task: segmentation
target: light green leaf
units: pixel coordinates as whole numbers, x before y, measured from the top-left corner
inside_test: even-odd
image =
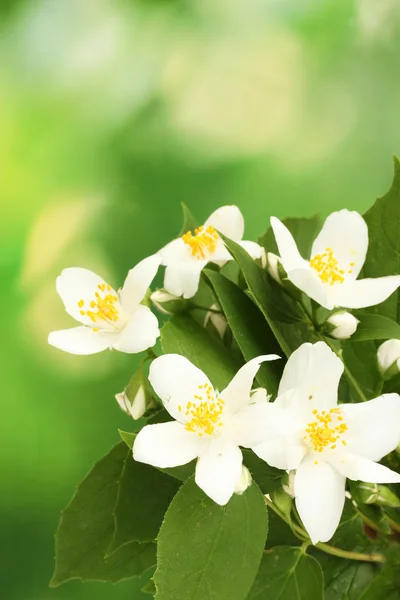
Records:
[[[182,487],[172,502],[158,536],[158,564],[154,579],[157,591],[156,600],[245,600],[258,570],[267,534],[267,514],[263,495],[254,483],[241,496],[235,495],[225,507],[221,507],[208,498],[196,485],[193,479],[189,479]]]
[[[314,558],[306,554],[299,548],[280,546],[266,552],[263,557],[258,573],[247,600],[264,600],[268,599],[275,600],[323,600],[323,576],[321,568]]]
[[[207,332],[188,315],[176,315],[161,329],[161,341],[164,353],[175,353],[183,355],[206,374],[217,389],[221,391],[225,388],[236,373],[241,365],[229,352],[219,340],[210,337]]]
[[[114,536],[108,551],[109,555],[125,544],[135,541],[140,542],[147,542],[155,540],[166,512],[170,503],[180,487],[180,483],[175,479],[148,465],[134,461],[130,452],[125,461],[119,482],[117,500],[115,508],[115,525]]]
[[[400,325],[394,321],[384,316],[377,314],[372,314],[365,312],[357,312],[355,316],[359,319],[360,323],[358,324],[356,332],[351,336],[351,341],[356,342],[356,341],[377,340],[400,339]]]
[[[391,188],[382,198],[377,199],[374,205],[365,213],[364,217],[368,226],[369,236],[369,246],[366,261],[362,272],[364,277],[380,277],[400,273],[400,161],[395,157],[394,162],[394,176]],[[378,313],[396,322],[400,321],[399,293],[395,291],[385,302],[370,308],[368,312]]]
[[[181,204],[183,212],[183,223],[181,233],[180,231],[180,236],[190,231],[194,231],[199,225],[199,221],[193,216],[190,210],[186,204],[182,202]]]
[[[281,350],[268,324],[259,309],[254,303],[239,287],[222,275],[216,272],[206,270],[205,274],[211,283],[236,341],[246,361],[264,354],[280,354]],[[267,389],[269,393],[276,394],[283,368],[283,361],[270,361],[261,365],[256,377],[259,384]]]
[[[118,430],[119,434],[121,438],[128,447],[132,450],[135,439],[136,439],[137,433],[126,432],[122,430]]]
[[[303,258],[308,259],[310,258],[312,245],[320,230],[321,230],[322,224],[320,215],[316,215],[309,218],[287,218],[282,221],[292,234],[296,242],[298,248]],[[259,244],[263,246],[267,252],[279,254],[272,228],[270,226],[267,231],[259,240]]]
[[[56,587],[71,579],[92,580],[116,582],[139,575],[156,563],[156,547],[154,543],[141,544],[134,542],[126,545],[108,557],[107,551],[113,536],[114,528],[114,510],[117,499],[119,481],[126,460],[131,451],[121,442],[96,464],[80,485],[66,509],[63,511],[56,535],[56,569],[50,585]]]

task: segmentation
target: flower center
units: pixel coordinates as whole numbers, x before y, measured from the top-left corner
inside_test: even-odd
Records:
[[[316,452],[321,452],[328,446],[332,449],[336,448],[337,443],[343,435],[348,429],[347,425],[343,422],[343,418],[339,408],[331,408],[329,412],[314,410],[315,420],[309,423],[305,430],[305,434],[303,438],[305,442],[310,448]],[[347,445],[345,440],[342,439],[341,442],[343,446]]]
[[[192,235],[191,230],[182,236],[183,241],[191,248],[192,255],[200,259],[205,259],[208,254],[213,254],[216,250],[218,235],[215,229],[210,225],[205,229],[203,225],[195,230],[195,236]]]
[[[339,264],[331,248],[325,248],[325,251],[321,254],[315,255],[310,261],[310,266],[317,271],[319,277],[323,283],[326,283],[332,286],[337,283],[343,283],[345,272],[343,269],[339,269]],[[350,275],[352,272],[352,268],[347,271]],[[354,262],[350,263],[350,267],[354,267]]]
[[[112,293],[108,293],[113,289],[109,285],[102,283],[97,286],[99,291],[95,291],[95,299],[89,302],[89,307],[85,308],[85,302],[82,298],[77,304],[80,309],[80,315],[89,317],[93,323],[102,322],[117,322],[119,319],[118,297]]]
[[[204,434],[209,435],[213,435],[217,427],[224,426],[220,419],[224,406],[224,401],[220,398],[216,399],[212,387],[207,383],[199,386],[199,394],[194,395],[193,402],[187,402],[185,409],[185,416],[189,418],[185,426],[185,430],[197,433],[201,438]],[[182,413],[182,406],[178,406],[178,410]]]

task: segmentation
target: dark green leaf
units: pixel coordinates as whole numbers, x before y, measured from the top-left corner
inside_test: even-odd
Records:
[[[148,583],[144,585],[141,589],[141,592],[147,594],[154,596],[156,594],[156,590],[155,585],[153,579],[150,579]]]
[[[306,554],[299,548],[280,546],[267,551],[264,555],[255,581],[247,600],[323,600],[323,576],[321,568],[314,558]]]
[[[254,483],[240,496],[234,495],[226,507],[221,507],[208,498],[196,485],[193,479],[189,479],[182,487],[172,502],[158,536],[158,565],[154,579],[157,589],[156,600],[245,600],[258,569],[262,555],[267,534],[267,515],[263,495]]]
[[[264,354],[280,354],[280,347],[268,324],[259,309],[247,295],[236,285],[220,274],[206,269],[205,273],[212,285],[230,327],[238,345],[246,361]],[[262,364],[256,377],[259,384],[271,393],[276,395],[283,367],[282,361],[271,361]]]
[[[183,224],[182,229],[180,233],[180,236],[190,231],[194,231],[199,225],[198,221],[192,214],[190,210],[185,203],[182,202],[181,204],[183,212]]]
[[[116,582],[139,575],[156,563],[156,547],[154,543],[141,544],[134,542],[126,545],[110,556],[106,556],[114,531],[114,510],[117,499],[119,481],[126,460],[131,451],[121,442],[96,464],[80,485],[69,504],[62,514],[56,537],[56,570],[50,585],[54,587],[72,579],[93,580]]]
[[[283,222],[292,234],[296,242],[298,248],[303,257],[306,259],[310,259],[312,245],[322,226],[320,215],[316,215],[309,218],[288,218],[283,220]],[[266,233],[259,239],[259,243],[265,248],[266,252],[272,252],[276,254],[279,254],[273,232],[271,227],[269,227]]]
[[[132,455],[129,454],[124,465],[119,483],[117,502],[115,508],[115,527],[114,536],[109,549],[109,555],[123,545],[133,541],[146,542],[155,540],[168,507],[179,488],[180,484],[177,480],[163,473],[151,466],[134,461]]]
[[[400,325],[394,321],[388,318],[378,314],[372,314],[365,312],[358,312],[356,315],[360,322],[355,333],[351,336],[351,341],[354,342],[358,341],[375,340],[400,339]]]
[[[217,389],[221,391],[225,388],[236,373],[241,365],[228,351],[219,340],[210,337],[207,332],[188,315],[176,315],[162,328],[161,335],[161,341],[163,349],[165,353],[175,353],[183,355],[206,374]]]
[[[287,523],[272,510],[269,510],[269,529],[266,547],[270,549],[276,546],[288,545],[293,546],[301,545],[302,542],[295,536]]]
[[[398,544],[397,546],[392,546],[387,554],[385,563],[380,571],[377,575],[371,582],[359,599],[360,600],[400,600],[400,552]]]
[[[400,161],[395,157],[394,162],[394,176],[391,188],[385,196],[376,200],[375,204],[365,213],[364,217],[368,226],[369,234],[369,246],[366,260],[363,270],[363,276],[375,278],[400,273]],[[396,291],[388,300],[372,308],[367,311],[378,313],[396,322],[400,321],[399,295]]]
[[[342,342],[342,357],[347,369],[346,376],[350,384],[349,389],[350,396],[349,401],[358,403],[361,399],[365,400],[372,399],[381,393],[382,378],[378,368],[376,345],[371,341],[366,341],[354,343],[351,339]],[[341,395],[340,397],[341,401],[346,400]]]
[[[248,449],[242,450],[243,456],[243,461],[249,470],[253,478],[264,494],[268,494],[278,489],[281,485],[281,479],[284,472],[268,465],[265,461],[261,460],[254,452]]]

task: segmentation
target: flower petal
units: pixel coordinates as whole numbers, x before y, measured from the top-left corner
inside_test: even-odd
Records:
[[[204,440],[194,433],[186,431],[183,425],[175,421],[171,422],[145,426],[138,434],[135,440],[133,448],[133,457],[136,461],[145,463],[160,468],[168,468],[186,464],[198,456],[204,446]]]
[[[355,281],[349,281],[342,285],[337,285],[335,291],[335,305],[354,309],[372,306],[379,304],[388,298],[400,285],[400,275],[393,275],[391,276],[375,278],[376,279],[368,278]]]
[[[306,267],[290,270],[287,271],[287,277],[294,285],[319,304],[329,310],[334,308],[335,304],[332,292],[334,291],[332,286],[323,284],[318,276],[317,272],[312,269],[307,265]]]
[[[251,400],[250,397],[250,393],[253,383],[254,378],[258,371],[261,364],[266,361],[275,360],[281,358],[277,355],[265,355],[254,358],[244,365],[237,373],[226,388],[221,392],[220,397],[225,401],[226,409],[233,414],[237,412],[240,408],[249,404]]]
[[[191,248],[186,244],[184,242],[182,238],[177,238],[169,243],[158,252],[158,255],[161,256],[162,263],[161,264],[165,266],[172,265],[179,265],[182,263],[195,263],[199,260],[194,256],[192,254]]]
[[[235,241],[238,241],[242,239],[244,232],[244,219],[242,214],[238,207],[234,205],[228,205],[219,208],[211,214],[205,223],[204,227],[206,228],[210,225],[227,237]]]
[[[245,241],[240,241],[239,245],[246,250],[249,255],[254,259],[258,259],[261,258],[262,252],[263,250],[261,246],[255,242],[251,241]]]
[[[302,461],[306,453],[306,447],[293,436],[281,436],[252,447],[253,452],[271,466],[285,470],[290,470],[297,469]]]
[[[345,271],[345,277],[356,278],[360,272],[365,260],[368,247],[368,228],[362,216],[357,212],[344,209],[333,213],[327,217],[323,226],[312,247],[311,257],[325,252],[326,248],[331,248],[335,257],[339,263],[339,268]],[[349,269],[352,273],[348,273]]]
[[[198,289],[201,271],[207,263],[207,261],[195,259],[197,260],[167,266],[165,271],[164,286],[167,291],[177,297],[183,296],[185,299],[193,297],[196,293]]]
[[[77,327],[64,330],[55,331],[49,334],[48,341],[49,344],[68,353],[79,355],[88,355],[97,353],[109,348],[113,347],[114,343],[118,340],[119,333],[104,331],[94,331],[92,328],[84,326]]]
[[[255,403],[244,407],[235,414],[230,422],[231,434],[237,445],[250,448],[272,438],[276,438],[287,430],[287,422],[285,413],[273,404],[265,401]]]
[[[120,293],[120,302],[122,307],[126,314],[131,315],[138,306],[144,297],[156,274],[161,262],[161,258],[158,254],[147,257],[129,271]]]
[[[271,217],[271,224],[283,266],[287,272],[294,269],[305,268],[309,265],[308,261],[303,259],[299,252],[295,241],[292,235],[288,229],[280,220],[275,217]]]
[[[224,445],[216,443],[210,443],[205,451],[201,454],[197,463],[195,477],[196,484],[215,502],[220,505],[225,505],[230,499],[233,494],[242,474],[242,454],[239,448],[233,445]]]
[[[319,460],[315,461],[313,457],[308,456],[303,460],[296,473],[294,481],[294,490],[297,510],[313,544],[330,540],[339,524],[345,500],[345,477],[340,474],[329,464]]]
[[[346,452],[339,453],[331,453],[329,461],[343,476],[355,481],[362,481],[370,483],[400,483],[400,474],[374,461]]]
[[[204,373],[183,356],[176,354],[166,354],[155,359],[150,366],[149,375],[149,380],[156,393],[161,399],[165,407],[171,415],[174,418],[182,423],[186,422],[185,410],[188,402],[195,402],[194,395],[202,395],[201,391],[205,385],[212,387],[210,381]],[[180,405],[182,409],[180,412],[179,407]]]
[[[400,441],[400,396],[396,393],[383,395],[370,401],[357,404],[344,404],[340,406],[342,415],[348,428],[346,435],[347,447],[348,451],[374,461],[378,461],[396,448]]]
[[[329,347],[325,342],[317,342],[316,344],[306,343],[301,345],[290,357],[284,369],[278,392],[278,406],[289,408],[297,408],[302,412],[310,412],[314,409],[324,409],[336,406],[339,381],[343,372],[343,363]],[[292,395],[284,396],[289,400],[282,405],[279,397],[292,390],[296,390]]]
[[[84,324],[92,327],[107,328],[107,322],[100,321],[95,323],[87,316],[81,314],[81,310],[90,310],[90,302],[95,300],[95,292],[100,293],[99,286],[107,285],[101,277],[89,270],[82,268],[68,268],[63,270],[61,274],[56,281],[56,289],[62,300],[68,314],[78,321]],[[117,293],[111,287],[106,293],[118,297]],[[116,302],[115,308],[119,309],[119,302]],[[84,306],[77,305],[83,300]]]
[[[117,340],[114,344],[114,348],[125,353],[136,353],[141,352],[155,345],[156,341],[160,334],[157,317],[153,314],[149,308],[143,305],[139,305],[133,314],[125,327],[121,332]]]

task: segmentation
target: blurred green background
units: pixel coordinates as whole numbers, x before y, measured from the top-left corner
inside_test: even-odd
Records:
[[[117,407],[113,395],[124,387],[135,365],[136,357],[108,352],[92,357],[74,357],[47,346],[48,331],[73,325],[55,291],[54,279],[64,266],[83,266],[97,271],[117,287],[135,262],[156,250],[178,233],[181,225],[180,201],[184,201],[201,220],[220,205],[236,203],[246,217],[246,239],[264,232],[270,216],[325,214],[342,207],[364,210],[388,188],[392,173],[391,154],[400,151],[400,3],[396,0],[12,0],[0,4],[0,163],[1,201],[0,238],[2,341],[0,348],[2,416],[1,487],[1,596],[6,600],[140,599],[140,581],[129,581],[117,586],[74,582],[55,590],[46,587],[53,570],[53,535],[59,516],[75,487],[94,462],[117,441],[117,427],[129,429],[132,423]]]

